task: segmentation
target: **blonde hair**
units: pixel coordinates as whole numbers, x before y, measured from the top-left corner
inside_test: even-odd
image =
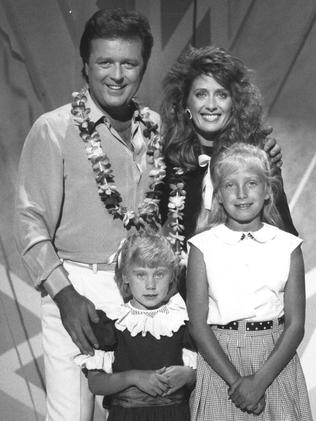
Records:
[[[282,219],[275,205],[276,199],[280,192],[282,187],[282,182],[279,174],[273,174],[267,153],[259,147],[251,144],[241,142],[237,142],[229,146],[222,148],[216,156],[212,159],[210,172],[213,186],[213,194],[211,211],[207,215],[200,218],[197,229],[198,232],[216,225],[226,222],[227,218],[226,212],[219,200],[219,189],[222,177],[227,168],[242,168],[250,164],[257,166],[261,172],[268,191],[269,197],[264,203],[262,211],[262,221],[274,225],[282,227]]]
[[[163,235],[149,229],[145,229],[131,234],[125,241],[119,254],[118,261],[115,270],[115,279],[122,296],[125,302],[131,299],[132,295],[129,286],[129,284],[124,282],[131,266],[137,264],[145,267],[154,268],[160,266],[167,267],[171,270],[172,276],[170,284],[169,293],[165,301],[167,302],[170,298],[178,290],[178,279],[180,267],[179,263],[179,259],[174,252],[170,243]]]

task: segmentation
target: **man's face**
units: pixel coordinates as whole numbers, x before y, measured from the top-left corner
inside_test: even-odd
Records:
[[[85,63],[85,70],[88,77],[90,92],[91,96],[100,108],[105,110],[114,109],[124,111],[136,93],[142,80],[144,66],[144,62],[142,56],[142,41],[138,38],[127,40],[119,38],[117,39],[105,39],[99,38],[91,41],[91,49],[88,63]]]

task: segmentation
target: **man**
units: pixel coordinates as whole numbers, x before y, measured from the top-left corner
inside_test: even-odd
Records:
[[[20,161],[15,220],[15,234],[18,248],[36,286],[42,293],[42,317],[43,341],[47,395],[47,420],[60,421],[82,421],[91,420],[93,416],[93,398],[88,389],[86,379],[71,359],[80,352],[92,355],[98,344],[90,325],[90,321],[99,321],[95,308],[103,305],[110,306],[122,300],[113,278],[113,265],[111,258],[126,235],[126,230],[120,217],[113,218],[113,204],[107,195],[106,180],[100,178],[99,167],[110,176],[114,174],[115,184],[120,196],[116,201],[120,210],[136,211],[148,188],[150,165],[146,159],[148,130],[140,119],[136,104],[132,99],[138,90],[151,53],[153,40],[147,19],[138,13],[119,10],[110,11],[100,10],[88,20],[81,39],[80,52],[83,62],[83,75],[87,82],[87,91],[74,96],[74,102],[42,115],[34,124],[25,142]],[[159,122],[159,115],[147,109],[147,120],[153,128]],[[92,142],[96,140],[101,142],[101,149]],[[93,155],[97,149],[99,155]]]

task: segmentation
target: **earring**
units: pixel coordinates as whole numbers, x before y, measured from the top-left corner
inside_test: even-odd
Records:
[[[189,108],[187,108],[186,107],[185,112],[190,120],[192,120],[192,114]]]

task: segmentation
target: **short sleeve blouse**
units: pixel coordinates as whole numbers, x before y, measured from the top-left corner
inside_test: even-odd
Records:
[[[302,243],[301,239],[295,236],[268,224],[264,224],[262,228],[255,232],[245,233],[231,230],[223,224],[196,235],[188,242],[200,250],[204,257],[209,287],[209,305],[208,324],[226,324],[232,321],[245,319],[253,321],[262,321],[280,317],[284,314],[284,289],[288,278],[292,251]]]

